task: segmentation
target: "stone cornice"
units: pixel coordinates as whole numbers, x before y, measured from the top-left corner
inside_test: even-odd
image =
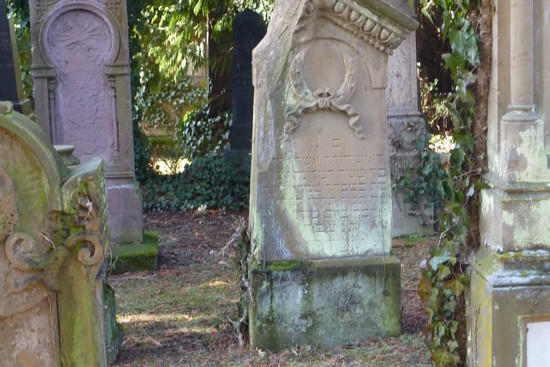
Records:
[[[307,0],[304,4],[301,22],[307,22],[309,18],[319,15],[327,16],[332,22],[352,33],[364,41],[382,52],[391,54],[393,50],[399,46],[409,33],[415,31],[419,23],[399,10],[380,0]]]

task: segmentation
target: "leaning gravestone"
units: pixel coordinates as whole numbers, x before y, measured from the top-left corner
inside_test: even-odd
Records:
[[[106,252],[106,205],[102,161],[96,159],[69,171],[37,125],[22,115],[11,111],[11,103],[2,102],[0,106],[0,328],[0,358],[2,365],[20,367],[38,366],[42,367],[65,366],[107,366],[102,272],[104,256]]]
[[[253,102],[254,88],[252,82],[252,51],[266,34],[266,27],[264,19],[258,14],[248,9],[235,16],[233,27],[234,36],[233,69],[232,81],[233,95],[233,117],[231,125],[229,128],[229,149],[224,152],[225,155],[236,162],[239,166],[244,165],[248,171],[250,168],[250,158],[252,134]]]
[[[335,345],[359,341],[371,337],[396,335],[400,333],[400,264],[391,254],[391,187],[387,141],[386,96],[388,55],[418,26],[414,20],[380,0],[301,0],[293,2],[278,0],[266,37],[254,51],[253,59],[255,92],[251,187],[250,229],[253,259],[250,269],[252,299],[250,309],[251,346],[275,350],[296,345]]]
[[[12,23],[7,18],[5,2],[0,2],[0,101],[11,101],[16,110],[27,115],[31,115],[31,103],[29,99],[25,99],[23,95],[23,91],[21,79],[21,74],[15,36]]]
[[[54,144],[67,144],[76,146],[74,154],[83,162],[98,156],[104,160],[108,186],[109,220],[112,241],[116,243],[141,243],[143,236],[143,224],[141,199],[135,185],[131,108],[130,79],[126,1],[122,0],[105,1],[37,0],[30,2],[32,43],[33,47],[33,72],[37,121]]]

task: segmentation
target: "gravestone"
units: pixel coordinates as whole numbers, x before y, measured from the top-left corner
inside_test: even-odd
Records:
[[[0,106],[0,327],[0,358],[2,365],[19,367],[40,366],[107,366],[106,329],[103,296],[103,262],[107,244],[105,186],[102,160],[95,159],[72,170],[68,170],[39,127],[25,116],[12,111],[12,103],[2,102]]]
[[[246,167],[246,171],[250,169],[250,158],[252,134],[253,102],[254,88],[252,82],[252,51],[266,34],[266,26],[262,16],[249,9],[247,9],[235,17],[233,25],[233,71],[232,76],[233,98],[233,117],[231,125],[229,128],[229,148],[223,154],[232,159],[240,166]]]
[[[390,128],[390,162],[392,177],[392,181],[394,185],[399,177],[407,174],[408,170],[414,169],[420,165],[416,150],[416,140],[419,135],[426,134],[425,122],[421,117],[417,74],[416,49],[416,33],[412,32],[402,43],[388,59],[388,88],[386,89],[387,115]],[[433,207],[428,206],[419,213],[420,208],[413,208],[410,203],[406,202],[403,193],[395,189],[392,194],[393,236],[412,235],[428,235],[433,234]],[[409,0],[389,0],[388,3],[412,17],[416,16],[409,4]]]
[[[396,335],[400,334],[400,264],[391,254],[391,185],[387,140],[386,97],[388,56],[417,26],[417,22],[380,0],[301,0],[296,2],[278,1],[265,38],[254,51],[253,60],[255,95],[251,185],[250,230],[253,261],[250,266],[251,293],[250,320],[251,347],[276,350],[297,345],[335,345],[355,342],[372,337]]]
[[[530,367],[547,366],[550,360],[550,224],[548,217],[550,210],[550,120],[546,114],[550,109],[550,55],[548,47],[550,38],[550,3],[545,1],[521,0],[499,0],[494,2],[492,71],[488,110],[488,151],[489,171],[486,177],[489,188],[481,192],[481,244],[472,266],[469,306],[469,330],[468,362],[470,366]]]
[[[24,98],[21,78],[21,74],[19,61],[19,57],[17,53],[16,40],[13,28],[13,24],[8,20],[6,12],[6,3],[1,1],[0,6],[0,101],[11,101],[16,110],[26,115],[30,115],[32,110],[31,103],[29,99]]]
[[[120,0],[107,1],[38,0],[30,2],[33,72],[37,121],[54,145],[67,144],[76,146],[74,155],[83,162],[98,156],[104,160],[107,180],[111,240],[116,243],[140,243],[143,238],[143,223],[141,198],[135,183],[133,140],[131,108],[130,79],[126,1]]]

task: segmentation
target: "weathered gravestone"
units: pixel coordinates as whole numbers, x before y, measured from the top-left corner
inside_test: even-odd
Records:
[[[494,2],[492,79],[489,98],[488,137],[489,169],[487,180],[490,188],[482,192],[481,215],[481,247],[474,260],[469,307],[470,327],[469,366],[526,367],[549,366],[550,360],[550,223],[548,219],[550,212],[550,120],[546,115],[550,109],[550,3],[546,1],[520,0],[499,0]]]
[[[414,20],[380,0],[301,0],[277,2],[267,35],[254,51],[253,59],[255,92],[251,187],[250,228],[253,258],[250,268],[252,295],[250,310],[250,335],[252,347],[279,349],[296,345],[334,345],[358,341],[370,337],[396,335],[400,333],[400,263],[391,254],[391,188],[387,141],[386,96],[388,55],[418,26]]]
[[[103,0],[82,1],[64,0],[38,0],[30,2],[32,43],[33,47],[33,72],[37,121],[54,144],[70,144],[76,147],[74,154],[83,162],[98,156],[106,162],[106,170],[109,210],[109,224],[112,241],[116,243],[140,243],[143,237],[143,225],[141,197],[135,185],[131,108],[129,58],[126,1],[122,0],[107,1]]]
[[[229,128],[229,148],[223,154],[232,159],[240,166],[245,166],[248,171],[250,168],[250,158],[252,134],[253,102],[254,88],[252,82],[252,51],[266,34],[266,26],[262,16],[248,9],[235,16],[233,28],[234,35],[233,50],[233,72],[232,76],[233,98],[233,117],[231,125]]]
[[[105,192],[102,163],[98,158],[69,172],[42,132],[31,120],[11,110],[11,103],[0,103],[0,331],[0,359],[3,366],[29,367],[72,366],[107,366],[102,270],[107,241]]]
[[[420,135],[426,134],[425,122],[421,117],[417,74],[416,67],[416,33],[412,32],[402,43],[388,59],[388,86],[386,90],[387,115],[390,128],[390,162],[393,185],[402,176],[419,166],[416,149],[416,141]],[[392,194],[392,203],[393,223],[392,236],[432,234],[433,207],[429,205],[418,209],[404,200],[404,193],[395,188]],[[409,4],[409,0],[389,0],[388,3],[412,17],[416,16]]]
[[[30,115],[32,109],[30,100],[24,98],[21,77],[19,58],[17,52],[16,41],[12,23],[8,20],[6,12],[6,3],[1,1],[0,6],[0,101],[11,101],[16,110],[26,115]]]

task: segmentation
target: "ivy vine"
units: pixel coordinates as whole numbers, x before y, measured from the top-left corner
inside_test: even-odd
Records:
[[[449,42],[451,52],[442,55],[445,67],[451,72],[454,89],[445,103],[454,125],[452,136],[457,146],[451,151],[449,163],[446,167],[447,177],[440,182],[445,201],[439,213],[440,237],[437,245],[430,252],[419,288],[420,297],[428,303],[428,323],[429,346],[434,364],[438,367],[463,366],[466,359],[466,314],[465,295],[469,288],[470,280],[468,273],[469,257],[479,246],[478,220],[479,216],[479,192],[484,187],[482,176],[486,166],[486,105],[486,99],[478,97],[486,91],[488,80],[488,63],[490,66],[490,28],[491,0],[419,0],[420,13],[429,20],[440,19],[439,29],[442,42]]]

